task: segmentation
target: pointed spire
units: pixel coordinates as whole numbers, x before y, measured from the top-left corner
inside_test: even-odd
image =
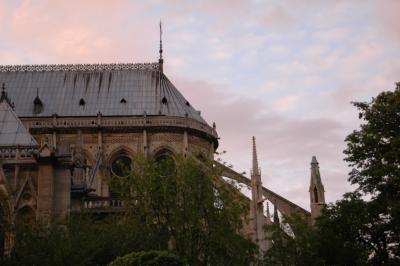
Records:
[[[159,50],[160,58],[158,59],[163,59],[162,56],[163,51],[162,46],[162,23],[161,19],[159,25],[160,41],[160,46]]]
[[[321,210],[325,207],[325,191],[322,182],[319,169],[319,164],[316,158],[316,156],[312,156],[311,165],[311,177],[309,190],[310,196],[311,218],[311,224],[314,224],[316,218],[321,214]]]
[[[162,40],[162,22],[160,19],[159,28],[160,39],[159,54],[159,67],[161,72],[163,72],[163,57],[162,53],[163,55]]]
[[[318,164],[318,162],[316,158],[316,156],[312,156],[311,164]]]
[[[311,165],[311,182],[320,183],[321,183],[321,180],[319,168],[319,164],[317,160],[316,156],[312,156]]]
[[[258,164],[257,154],[256,147],[256,143],[254,135],[252,139],[253,145],[252,162],[252,174],[255,175],[259,176],[261,175],[260,170]]]

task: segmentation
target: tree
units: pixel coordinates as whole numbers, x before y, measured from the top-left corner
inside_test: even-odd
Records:
[[[62,224],[58,223],[48,223],[44,224],[38,223],[33,227],[21,227],[17,229],[15,245],[10,257],[0,257],[0,265],[18,266],[29,265],[75,265],[79,266],[100,265],[106,265],[118,256],[122,256],[133,251],[150,250],[157,246],[158,241],[158,236],[154,235],[143,229],[141,225],[123,215],[113,215],[105,218],[94,215],[84,214],[76,215],[71,216],[68,221]]]
[[[346,138],[347,148],[344,152],[346,156],[346,160],[352,169],[349,175],[349,181],[356,186],[355,191],[345,194],[343,198],[334,204],[329,204],[317,220],[312,231],[304,227],[293,226],[294,238],[285,233],[281,225],[274,225],[272,236],[273,246],[266,257],[276,265],[399,265],[400,261],[399,232],[400,228],[400,82],[394,91],[381,93],[369,103],[363,102],[353,103],[359,110],[359,117],[363,122],[359,129],[354,131]]]
[[[107,265],[109,266],[184,266],[183,262],[175,255],[171,253],[164,251],[149,251],[145,252],[134,252],[124,255],[123,257],[119,257]]]
[[[253,243],[239,234],[242,227],[242,218],[248,208],[248,203],[239,197],[239,192],[233,189],[218,178],[218,173],[215,166],[210,162],[201,163],[192,158],[179,157],[169,160],[157,160],[141,158],[136,158],[134,162],[134,168],[129,176],[125,178],[115,177],[111,182],[115,190],[120,192],[129,211],[129,216],[142,222],[142,227],[158,236],[158,245],[156,249],[174,251],[191,265],[247,265],[253,260],[256,249]]]
[[[313,248],[318,258],[324,261],[324,265],[368,265],[368,248],[362,237],[368,231],[368,211],[366,207],[366,202],[353,193],[348,193],[340,200],[333,204],[329,204],[323,211],[321,216],[317,220],[314,227],[314,231]]]
[[[400,83],[394,91],[382,92],[370,102],[355,102],[354,104],[359,110],[359,118],[364,121],[359,130],[355,130],[346,138],[347,148],[344,152],[346,156],[346,160],[352,168],[349,179],[351,183],[358,186],[355,195],[369,199],[365,202],[366,220],[363,224],[366,230],[360,230],[359,240],[366,243],[372,258],[371,262],[378,265],[400,262],[400,177]]]
[[[283,222],[276,221],[272,224],[267,226],[270,235],[269,239],[271,240],[272,246],[265,255],[265,265],[278,265],[282,266],[291,265],[302,265],[306,266],[317,265],[324,265],[322,259],[317,256],[316,251],[316,236],[312,227],[299,215],[294,214],[292,215],[283,217]]]

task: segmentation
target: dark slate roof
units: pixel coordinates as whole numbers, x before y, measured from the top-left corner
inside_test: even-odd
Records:
[[[22,146],[36,146],[37,143],[28,131],[24,126],[7,101],[3,99],[0,99],[0,147],[3,146],[11,147],[19,145]]]
[[[85,65],[45,65],[23,66],[0,66],[0,83],[5,83],[10,98],[15,104],[15,112],[20,117],[47,117],[56,114],[60,116],[96,116],[99,112],[104,116],[126,116],[159,115],[186,117],[192,118],[206,124],[199,111],[195,110],[164,74],[160,72],[158,62],[150,64],[107,64]],[[34,101],[40,105],[38,109],[34,109]]]

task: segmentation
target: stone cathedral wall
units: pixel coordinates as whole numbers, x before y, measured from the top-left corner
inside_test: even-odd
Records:
[[[110,132],[104,133],[99,131],[95,132],[88,132],[69,129],[68,132],[47,133],[49,132],[32,134],[41,147],[46,143],[57,148],[56,151],[57,156],[70,153],[81,143],[81,147],[88,164],[93,165],[95,161],[99,146],[102,148],[101,155],[102,164],[97,172],[92,186],[97,196],[105,197],[109,197],[110,193],[107,182],[111,175],[111,164],[114,158],[121,154],[126,155],[131,158],[138,156],[143,156],[146,145],[147,147],[149,156],[155,156],[161,152],[167,151],[175,155],[189,153],[196,156],[201,155],[205,157],[212,157],[213,149],[213,144],[208,140],[193,134],[185,132],[150,131],[144,136],[143,132]],[[39,169],[30,170],[29,174],[35,179],[35,187],[38,203],[34,202],[31,206],[38,218],[53,215],[66,217],[70,211],[81,211],[81,204],[80,199],[71,199],[71,169],[56,166],[53,170],[50,165]],[[39,174],[42,181],[38,186],[37,180]],[[147,143],[144,142],[146,137]]]

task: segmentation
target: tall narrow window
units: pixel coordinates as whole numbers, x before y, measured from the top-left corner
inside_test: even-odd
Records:
[[[318,191],[316,187],[315,186],[313,190],[314,196],[314,200],[317,204],[318,202]]]

